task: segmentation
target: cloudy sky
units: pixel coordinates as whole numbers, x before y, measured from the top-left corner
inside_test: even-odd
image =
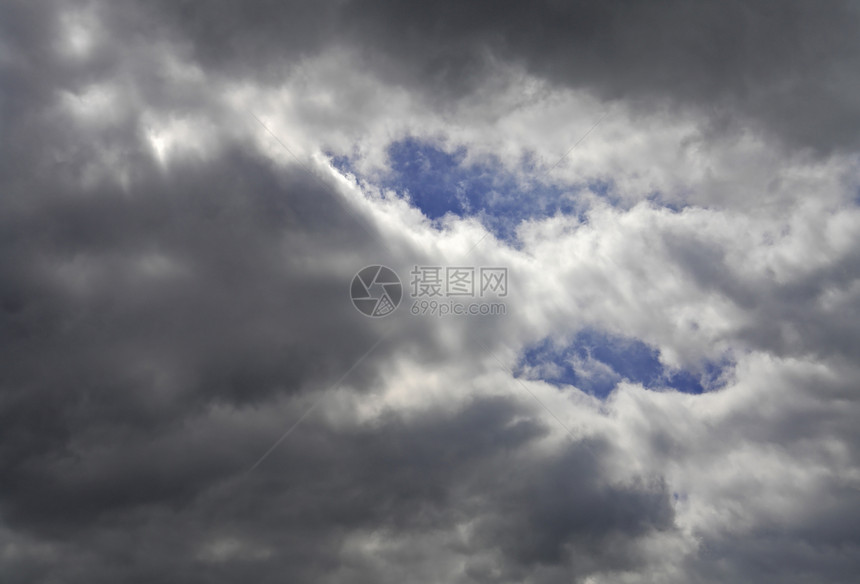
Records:
[[[856,583],[860,570],[860,8],[856,2],[604,2],[545,0],[515,3],[453,0],[210,1],[2,0],[0,12],[0,579],[5,583],[234,582],[527,584]],[[370,319],[353,306],[355,273],[373,264],[390,267],[401,279],[402,297],[394,313]],[[452,297],[447,268],[461,269],[504,268],[508,287]],[[439,315],[454,306],[501,306],[494,314]],[[371,278],[362,290],[375,301],[390,290]],[[433,298],[433,267],[447,280]]]

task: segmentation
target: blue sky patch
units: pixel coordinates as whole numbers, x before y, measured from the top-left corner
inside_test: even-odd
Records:
[[[523,220],[544,218],[559,214],[575,214],[583,221],[585,208],[576,196],[576,191],[587,188],[606,197],[611,188],[608,183],[600,182],[568,188],[531,181],[526,183],[509,171],[495,157],[473,164],[464,164],[467,152],[463,147],[449,153],[432,143],[410,138],[392,143],[387,150],[391,172],[383,177],[378,186],[396,191],[400,195],[406,197],[429,219],[437,220],[449,213],[459,217],[473,216],[478,218],[486,228],[503,241],[515,242],[515,229]],[[342,172],[356,173],[347,157],[331,157],[332,164]],[[525,158],[522,167],[523,174],[540,177],[532,160]]]
[[[654,348],[636,339],[616,336],[591,329],[586,329],[578,333],[570,344],[562,345],[546,339],[526,349],[515,371],[515,375],[531,379],[540,379],[558,386],[573,385],[592,395],[604,398],[623,380],[641,384],[647,388],[671,388],[684,393],[699,394],[708,389],[719,387],[719,380],[728,363],[706,362],[701,367],[701,371],[671,370],[663,366],[659,360],[659,352]]]

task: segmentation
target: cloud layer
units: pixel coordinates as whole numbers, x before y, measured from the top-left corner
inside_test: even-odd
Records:
[[[0,578],[5,582],[331,582],[586,583],[853,582],[860,567],[857,363],[860,339],[857,14],[856,4],[541,2],[527,4],[352,2],[7,3],[0,46],[0,128],[0,446]],[[359,268],[387,264],[405,281],[412,266],[507,266],[511,284],[504,315],[433,318],[410,315],[410,298],[389,318],[370,320],[350,306],[349,283]]]

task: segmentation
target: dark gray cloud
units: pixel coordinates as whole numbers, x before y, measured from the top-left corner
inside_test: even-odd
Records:
[[[666,236],[665,241],[669,256],[681,266],[692,282],[703,291],[716,292],[732,301],[747,317],[736,334],[753,349],[788,357],[813,356],[817,359],[839,358],[850,360],[860,339],[860,319],[856,319],[858,303],[852,288],[860,271],[860,255],[854,246],[840,252],[830,251],[824,264],[809,269],[790,282],[781,282],[766,273],[742,274],[732,267],[723,250],[691,234]],[[814,253],[810,248],[801,253]],[[828,297],[840,299],[827,301]]]
[[[65,78],[56,62],[62,55],[33,56],[37,62],[6,70],[16,89],[6,111],[15,140],[5,143],[3,180],[10,195],[0,201],[0,516],[9,539],[0,569],[4,581],[318,581],[352,569],[351,581],[379,581],[396,568],[410,571],[410,557],[377,565],[356,565],[340,550],[346,538],[355,533],[385,532],[395,540],[408,534],[454,533],[465,517],[478,518],[477,536],[458,544],[467,558],[471,551],[494,550],[502,574],[524,574],[533,565],[570,570],[572,550],[597,553],[582,574],[615,562],[618,555],[599,552],[600,542],[611,537],[620,545],[651,531],[672,529],[672,511],[661,485],[611,485],[601,478],[598,444],[572,445],[568,456],[540,458],[526,452],[547,430],[534,421],[534,412],[509,399],[478,398],[465,408],[426,413],[409,422],[396,412],[344,430],[308,420],[298,440],[291,440],[246,477],[244,473],[278,434],[255,429],[255,417],[262,408],[283,412],[283,424],[302,415],[302,401],[284,405],[292,395],[300,398],[330,384],[381,335],[347,303],[346,290],[352,271],[371,258],[398,266],[403,260],[381,246],[376,230],[335,195],[335,188],[296,165],[279,168],[241,139],[224,139],[207,160],[176,154],[167,167],[160,166],[142,129],[143,114],[136,101],[164,115],[183,115],[191,105],[173,94],[168,82],[150,77],[145,62],[150,57],[137,46],[119,61]],[[352,377],[354,391],[371,391],[394,352],[419,353],[417,361],[430,366],[451,353],[432,332],[406,325],[398,343],[385,345]],[[119,80],[119,110],[98,112],[91,124],[62,112],[64,91],[76,93],[89,83]],[[42,21],[22,7],[19,23],[29,22],[33,37],[18,40],[47,42],[57,32],[49,11]],[[218,109],[202,94],[196,108],[218,116]],[[45,86],[35,67],[57,76]],[[348,270],[322,267],[339,257]],[[488,580],[477,566],[472,580]],[[526,530],[532,535],[523,542],[515,534]],[[132,67],[124,84],[120,67]],[[113,119],[103,126],[98,113]]]
[[[860,41],[856,32],[860,19],[856,3],[760,2],[599,2],[595,1],[471,2],[440,1],[409,4],[394,1],[359,0],[318,5],[305,2],[274,3],[266,2],[170,2],[150,17],[177,27],[176,37],[191,47],[196,59],[214,72],[276,81],[298,59],[338,45],[361,56],[369,73],[387,81],[423,88],[427,102],[444,109],[453,100],[489,82],[501,63],[517,64],[552,83],[591,91],[602,98],[637,104],[647,110],[680,108],[710,118],[713,131],[748,128],[774,136],[790,147],[808,147],[819,152],[856,148],[860,114],[857,100]]]
[[[514,418],[526,412],[508,400],[480,399],[457,412],[428,412],[415,424],[392,413],[377,424],[342,430],[311,424],[247,478],[235,473],[247,453],[230,445],[217,427],[197,424],[90,446],[90,450],[46,461],[29,472],[26,489],[5,489],[3,511],[7,525],[57,548],[54,553],[4,565],[7,582],[35,570],[43,579],[60,578],[69,582],[179,578],[191,582],[229,582],[248,577],[277,582],[287,572],[296,581],[338,581],[337,574],[352,571],[351,581],[397,581],[390,575],[400,570],[408,574],[417,558],[428,560],[452,551],[469,564],[464,581],[495,581],[520,578],[537,567],[553,572],[559,582],[608,567],[630,567],[636,564],[629,547],[637,537],[673,527],[668,494],[661,484],[610,485],[603,482],[599,459],[607,445],[589,442],[571,445],[560,456],[540,457],[526,448],[545,431],[533,422]],[[439,548],[417,549],[375,565],[356,564],[342,549],[347,538],[354,533],[375,533],[396,540],[436,533],[443,539]],[[495,558],[494,577],[472,557],[491,552]],[[467,519],[476,523],[473,537],[457,537],[457,526]],[[228,544],[218,557],[218,541],[238,541],[251,548],[232,550]]]
[[[707,536],[691,570],[702,575],[703,581],[726,581],[741,579],[768,584],[786,581],[820,581],[838,584],[847,584],[856,580],[856,551],[860,542],[857,529],[858,492],[854,489],[829,489],[809,505],[798,520],[773,520],[770,524],[739,537],[737,533],[723,533]]]
[[[160,42],[214,74],[278,84],[301,59],[338,47],[357,55],[367,74],[384,81],[420,88],[427,102],[445,110],[455,100],[492,81],[500,63],[516,64],[556,85],[588,90],[602,98],[636,104],[649,111],[679,108],[710,118],[713,131],[748,128],[776,137],[789,147],[808,147],[821,153],[856,149],[860,112],[856,98],[860,60],[860,11],[854,2],[839,1],[813,5],[807,2],[649,2],[544,1],[536,2],[429,2],[415,5],[389,1],[357,0],[321,4],[312,2],[202,2],[189,0],[133,6],[123,3],[96,6],[104,28],[97,57],[77,66],[50,53],[63,26],[53,3],[30,4],[13,1],[8,9],[6,51],[14,59],[3,75],[17,89],[5,98],[4,107],[32,107],[32,100],[44,100],[50,86],[81,84],[116,65],[130,47]],[[136,72],[156,82],[165,81],[142,69]],[[181,104],[181,95],[170,95],[173,108]],[[123,68],[136,67],[136,62],[123,61]]]

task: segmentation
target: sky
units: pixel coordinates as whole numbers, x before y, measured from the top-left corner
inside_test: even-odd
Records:
[[[335,0],[249,1],[0,0],[0,581],[5,583],[234,582],[525,584],[856,583],[860,569],[860,37],[860,4],[848,1],[450,1]]]

